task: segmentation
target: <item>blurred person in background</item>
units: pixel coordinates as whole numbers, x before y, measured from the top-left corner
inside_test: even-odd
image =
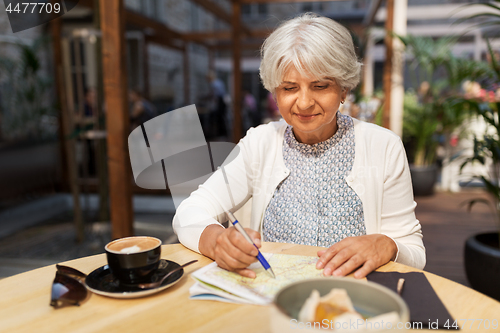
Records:
[[[139,126],[145,122],[157,116],[158,114],[155,106],[149,101],[145,99],[139,89],[129,90],[129,100],[131,104],[130,116],[131,128],[132,130]]]
[[[268,92],[266,100],[267,100],[267,118],[271,121],[276,121],[280,119],[281,117],[276,101],[272,93]]]
[[[246,132],[249,128],[257,126],[261,124],[261,120],[260,113],[257,106],[257,103],[253,95],[248,91],[243,91],[243,100],[242,111],[244,132]]]
[[[227,136],[226,117],[227,106],[224,99],[226,94],[225,84],[216,76],[215,72],[210,71],[207,77],[210,83],[211,93],[211,105],[210,116],[211,120],[210,122],[213,127],[213,132],[216,137],[223,137]]]
[[[96,114],[97,110],[97,93],[95,88],[91,87],[90,87],[86,89],[85,88],[84,97],[84,116],[87,117],[92,117]]]

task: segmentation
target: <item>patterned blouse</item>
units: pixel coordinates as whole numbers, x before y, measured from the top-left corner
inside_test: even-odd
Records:
[[[362,203],[360,199],[345,181],[345,177],[351,172],[355,154],[354,130],[352,118],[344,115],[337,111],[337,118],[338,130],[332,137],[325,141],[312,145],[304,144],[297,141],[289,125],[285,131],[283,149],[284,162],[291,174],[278,186],[266,210],[263,223],[263,231],[264,241],[301,244],[328,247],[348,236],[366,235]]]

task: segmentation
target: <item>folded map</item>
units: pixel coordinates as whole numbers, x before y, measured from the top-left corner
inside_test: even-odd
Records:
[[[266,305],[271,303],[274,297],[280,289],[294,282],[312,278],[322,277],[322,270],[316,269],[317,257],[280,254],[263,253],[276,275],[276,279],[273,279],[264,269],[259,262],[252,264],[249,268],[255,270],[257,277],[254,279],[243,277],[236,273],[225,270],[221,268],[214,262],[196,271],[191,276],[197,281],[190,289],[190,299],[204,299],[235,303]]]

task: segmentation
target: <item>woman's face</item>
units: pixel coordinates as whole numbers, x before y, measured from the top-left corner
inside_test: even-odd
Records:
[[[316,79],[309,76],[302,76],[293,65],[285,74],[282,83],[276,88],[275,93],[276,99],[280,113],[287,123],[292,126],[295,137],[300,142],[308,144],[313,144],[324,141],[333,136],[337,130],[336,117],[336,112],[338,109],[341,101],[345,99],[347,91],[343,91],[333,78],[328,78]]]

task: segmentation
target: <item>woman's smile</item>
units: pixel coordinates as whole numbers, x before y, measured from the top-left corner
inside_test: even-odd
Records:
[[[301,114],[294,114],[302,121],[308,121],[312,120],[318,116],[320,115],[318,114],[313,114],[309,115]]]

